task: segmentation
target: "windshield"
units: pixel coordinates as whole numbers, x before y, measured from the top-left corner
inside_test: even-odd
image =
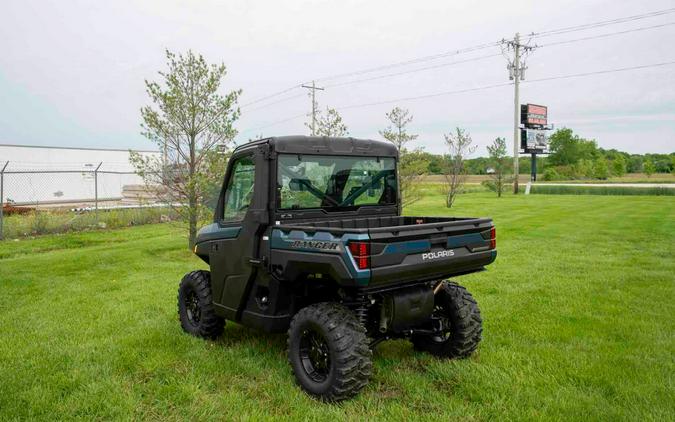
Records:
[[[352,209],[366,205],[396,205],[397,190],[394,158],[338,156],[303,155],[280,154],[278,162],[278,209],[299,209],[322,208],[332,210]]]

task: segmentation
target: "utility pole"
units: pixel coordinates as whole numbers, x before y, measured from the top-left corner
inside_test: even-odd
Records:
[[[522,53],[527,54],[536,47],[525,44],[521,44],[520,39],[520,34],[516,33],[513,41],[505,41],[507,48],[514,50],[514,56],[512,60],[509,57],[509,62],[507,66],[509,73],[509,79],[514,81],[514,172],[514,194],[518,194],[519,188],[518,184],[519,164],[520,140],[520,113],[519,84],[520,80],[524,80],[524,72],[527,68]]]
[[[311,85],[300,85],[303,87],[311,90],[312,111],[311,130],[311,135],[314,136],[316,132],[316,112],[317,104],[315,98],[315,90],[324,90],[324,88],[316,86],[313,80]]]

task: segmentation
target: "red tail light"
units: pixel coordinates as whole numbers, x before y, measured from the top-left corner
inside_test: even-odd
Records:
[[[367,242],[350,242],[348,245],[349,250],[357,265],[358,269],[368,269],[370,266],[370,244]]]
[[[490,231],[490,249],[495,249],[496,247],[496,228],[493,226]]]

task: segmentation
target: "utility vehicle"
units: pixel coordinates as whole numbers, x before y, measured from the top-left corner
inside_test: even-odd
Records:
[[[288,358],[298,383],[307,393],[327,401],[339,401],[352,397],[367,384],[372,372],[372,348],[384,339],[408,338],[416,349],[444,358],[467,358],[481,341],[482,324],[478,305],[466,289],[446,278],[480,271],[496,259],[495,227],[489,218],[428,217],[401,216],[401,203],[397,178],[398,150],[390,143],[349,138],[290,136],[259,140],[237,147],[229,162],[212,223],[199,231],[193,253],[210,265],[210,271],[193,271],[184,276],[178,289],[178,311],[182,328],[192,335],[212,339],[222,335],[225,319],[270,332],[288,332]]]

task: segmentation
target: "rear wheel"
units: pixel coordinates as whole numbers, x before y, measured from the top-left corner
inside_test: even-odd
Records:
[[[366,335],[366,331],[352,312],[344,306],[333,303],[318,303],[302,309],[293,317],[288,334],[288,357],[297,381],[306,392],[323,400],[335,402],[354,397],[368,382],[372,372],[372,355]]]
[[[215,313],[212,298],[210,279],[210,272],[201,270],[191,272],[185,275],[180,284],[178,292],[178,312],[181,325],[184,331],[198,337],[214,339],[222,334],[224,326],[224,320]]]
[[[434,335],[413,335],[411,341],[416,349],[427,352],[440,357],[453,358],[465,358],[470,356],[477,348],[482,336],[482,320],[477,303],[471,294],[463,287],[453,282],[444,282],[435,296],[435,309],[432,316],[440,321],[443,329],[441,333]]]

